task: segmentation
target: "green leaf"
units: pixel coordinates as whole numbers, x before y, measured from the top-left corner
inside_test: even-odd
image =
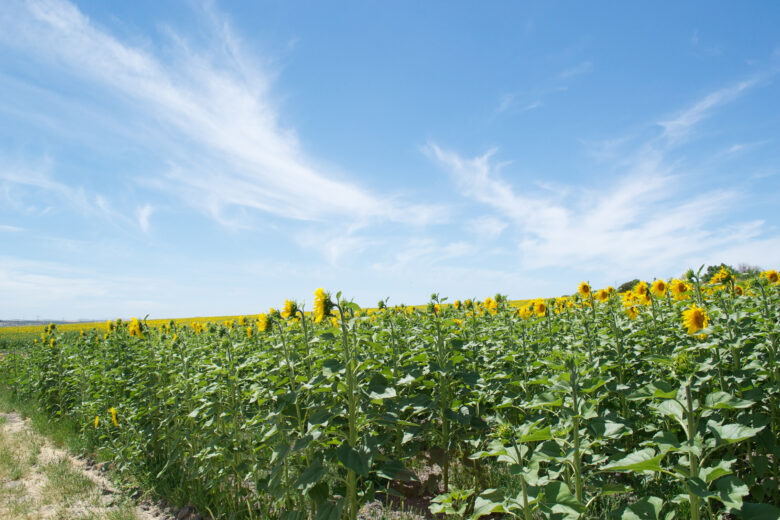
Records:
[[[470,518],[472,520],[476,520],[484,516],[496,513],[506,513],[507,511],[502,501],[496,501],[496,499],[501,500],[500,493],[496,493],[496,489],[491,489],[485,491],[475,499],[473,512]]]
[[[650,448],[647,448],[630,454],[619,460],[602,467],[601,470],[618,471],[654,471],[658,472],[661,471],[660,462],[664,455],[663,453],[656,455],[654,450]]]
[[[720,460],[717,465],[703,468],[700,468],[699,475],[708,483],[709,483],[721,477],[731,474],[731,467],[734,462],[733,460]]]
[[[737,510],[741,509],[743,505],[743,498],[749,494],[749,488],[742,480],[734,476],[730,475],[718,479],[715,483],[719,493],[719,500],[727,507]]]
[[[741,409],[748,408],[754,404],[752,401],[739,399],[725,392],[712,392],[706,396],[704,404],[705,408],[714,409]]]
[[[369,469],[368,466],[368,457],[354,449],[345,442],[336,451],[336,455],[339,462],[347,468],[362,476],[368,476]]]
[[[685,411],[680,403],[672,399],[668,399],[654,405],[653,408],[661,414],[674,419],[687,430],[687,424],[685,420]]]
[[[319,459],[314,461],[311,465],[304,470],[296,481],[294,485],[295,488],[301,490],[305,493],[309,491],[314,485],[318,483],[326,472],[326,470]]]
[[[388,460],[376,471],[378,476],[392,480],[397,480],[409,482],[412,481],[418,481],[416,474],[404,466],[402,462],[395,460]]]
[[[759,504],[744,502],[740,510],[743,520],[780,520],[780,509],[768,504]]]
[[[620,517],[621,520],[658,520],[664,502],[659,497],[647,497],[641,499],[635,503],[624,508]]]
[[[731,424],[721,425],[711,422],[707,425],[709,430],[713,432],[720,444],[722,442],[726,444],[736,443],[753,437],[764,428],[763,426],[759,428],[754,428],[738,424]]]
[[[315,520],[340,520],[341,518],[343,506],[343,501],[339,501],[339,503],[335,504],[331,502],[326,502],[320,505],[318,509],[316,515]]]

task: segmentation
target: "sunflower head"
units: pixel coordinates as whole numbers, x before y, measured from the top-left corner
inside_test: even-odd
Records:
[[[130,324],[129,323],[128,330],[129,334],[140,338],[143,337],[143,332],[141,324],[137,318],[133,317]]]
[[[656,279],[652,284],[650,291],[653,295],[657,297],[661,297],[665,296],[668,290],[668,287],[665,281],[661,279]]]
[[[533,314],[534,310],[533,308],[533,304],[528,304],[530,305],[522,306],[518,311],[518,313],[521,318],[526,319],[530,318]]]
[[[281,317],[285,319],[296,316],[298,312],[298,307],[297,302],[286,299],[283,308],[281,312]]]
[[[737,296],[743,296],[744,294],[744,290],[742,286],[736,285],[734,287],[734,294]]]
[[[636,295],[643,296],[647,294],[648,292],[648,286],[647,282],[643,281],[638,282],[633,289],[633,291]]]
[[[264,313],[260,313],[257,319],[257,325],[258,331],[263,332],[267,331],[268,325],[268,316]]]
[[[597,292],[597,297],[598,301],[603,302],[607,301],[609,298],[610,294],[607,289],[602,289]]]
[[[731,273],[727,270],[725,266],[721,266],[721,269],[711,278],[710,283],[713,284],[722,284],[731,281],[732,277]]]
[[[777,284],[780,280],[780,276],[776,270],[772,269],[772,270],[765,271],[761,273],[761,276],[765,278],[770,284]]]
[[[533,308],[537,316],[542,317],[547,314],[547,305],[545,301],[541,299],[539,299],[534,302]]]
[[[591,288],[590,286],[587,282],[583,281],[579,284],[578,288],[578,292],[581,296],[586,297],[591,294]]]
[[[325,292],[324,288],[317,288],[314,293],[315,297],[314,304],[314,317],[316,323],[320,323],[325,316],[329,316],[334,308],[334,304],[331,299],[330,293]]]
[[[639,312],[636,306],[635,305],[625,306],[625,312],[628,317],[633,320],[638,316]]]
[[[707,326],[709,319],[704,309],[694,304],[683,312],[683,320],[684,326],[688,328],[687,332],[692,335]]]
[[[484,302],[484,308],[493,314],[497,314],[496,313],[498,309],[498,305],[497,301],[489,297],[487,297]]]
[[[669,288],[676,301],[682,300],[686,298],[686,293],[690,290],[690,286],[684,281],[679,279],[674,279],[670,284]]]

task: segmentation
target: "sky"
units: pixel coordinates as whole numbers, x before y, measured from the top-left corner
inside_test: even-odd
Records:
[[[369,307],[388,297],[390,304],[423,304],[434,292],[453,300],[501,294],[517,299],[571,294],[582,279],[599,288],[633,279],[669,278],[704,264],[728,263],[780,268],[780,32],[780,4],[711,2],[603,3],[401,1],[279,2],[3,0],[0,4],[0,319],[104,319],[133,316],[154,318],[256,314],[294,298],[310,309],[315,288],[323,287]]]

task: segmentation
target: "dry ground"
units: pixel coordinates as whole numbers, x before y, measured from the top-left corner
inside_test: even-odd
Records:
[[[77,459],[65,451],[55,447],[48,440],[34,432],[28,422],[17,413],[0,413],[0,518],[4,520],[159,520],[171,517],[157,509],[146,505],[144,509],[122,496],[100,472],[93,468],[87,468],[85,461]]]

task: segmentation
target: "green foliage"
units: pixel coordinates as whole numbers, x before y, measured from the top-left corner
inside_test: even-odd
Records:
[[[620,285],[617,290],[620,294],[621,293],[632,290],[636,284],[637,284],[641,281],[638,279],[634,279]]]
[[[702,515],[754,518],[774,514],[780,504],[780,443],[779,287],[760,277],[739,296],[730,284],[697,285],[680,299],[650,296],[634,320],[625,314],[620,295],[546,306],[549,312],[523,318],[497,294],[495,306],[478,305],[457,310],[432,294],[431,309],[387,307],[371,314],[349,301],[341,301],[337,323],[327,317],[317,325],[309,315],[286,320],[277,315],[263,331],[255,320],[198,326],[172,322],[161,328],[117,326],[109,333],[88,330],[84,336],[54,330],[29,349],[6,354],[0,362],[0,383],[20,402],[35,404],[51,424],[72,424],[84,449],[97,450],[152,489],[181,503],[190,502],[219,518],[355,518],[360,505],[381,494],[429,495],[433,512],[469,519],[501,514],[524,519],[643,518],[698,518]],[[691,336],[683,325],[682,314],[694,301],[708,313],[708,327]]]

